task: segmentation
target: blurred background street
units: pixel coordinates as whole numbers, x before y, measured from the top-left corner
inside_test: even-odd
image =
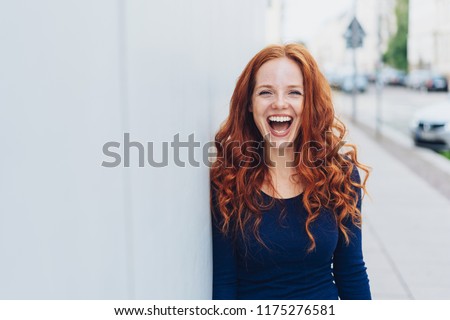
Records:
[[[250,58],[267,44],[297,42],[309,48],[332,87],[337,115],[349,126],[349,141],[357,144],[361,161],[373,168],[363,206],[365,257],[375,299],[450,299],[450,100],[448,90],[450,75],[450,0],[190,0],[66,0],[0,0],[0,134],[2,145],[0,164],[0,299],[211,299],[211,241],[208,167],[175,166],[171,157],[168,165],[162,168],[151,166],[148,161],[141,167],[141,149],[124,150],[124,132],[133,142],[152,143],[154,159],[162,159],[161,146],[178,136],[184,142],[192,133],[202,146],[210,141],[228,113],[229,101],[237,78]],[[107,142],[118,143],[117,152],[131,157],[130,164],[105,168],[105,146]]]
[[[386,133],[384,138],[375,138],[373,130],[367,130],[367,126],[357,126],[350,120],[349,113],[340,111],[341,118],[347,123],[349,131],[348,141],[359,146],[359,160],[373,168],[367,186],[369,194],[363,201],[363,241],[364,253],[374,299],[450,299],[450,278],[447,273],[450,263],[450,256],[447,252],[450,245],[450,197],[439,192],[440,184],[448,184],[450,173],[450,165],[444,162],[446,169],[438,169],[432,180],[433,172],[428,169],[425,177],[420,176],[415,169],[417,158],[423,158],[423,154],[404,140],[385,141],[391,132]],[[439,155],[429,152],[425,158],[426,165],[439,167],[441,159]],[[393,144],[392,148],[403,149],[402,157],[397,157],[385,148],[386,143]]]
[[[411,127],[414,116],[417,111],[450,99],[447,92],[428,93],[423,91],[412,90],[399,86],[384,86],[382,96],[382,108],[381,112],[382,116],[383,124],[388,126],[398,131],[407,137],[411,136]],[[377,110],[376,91],[375,85],[369,85],[366,93],[358,95],[357,101],[358,105],[358,119],[366,121],[375,123]],[[335,101],[336,105],[342,108],[346,108],[348,113],[351,114],[352,103],[350,95],[336,91],[335,94]]]

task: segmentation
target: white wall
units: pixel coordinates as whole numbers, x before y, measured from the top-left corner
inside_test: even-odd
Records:
[[[450,0],[435,0],[426,2],[417,0],[410,0],[409,28],[408,39],[408,62],[411,69],[424,68],[428,68],[436,72],[445,74],[450,78],[450,58],[449,54],[450,46]]]
[[[102,145],[109,141],[123,142],[123,132],[129,132],[132,141],[155,142],[155,157],[159,159],[162,141],[170,142],[177,133],[184,142],[192,132],[198,142],[207,143],[228,110],[228,102],[237,77],[250,57],[264,45],[265,2],[256,0],[239,1],[179,0],[164,1],[136,0],[73,0],[69,1],[47,0],[33,1],[16,0],[0,2],[0,134],[2,145],[0,164],[0,299],[209,299],[211,290],[211,260],[208,167],[175,167],[171,157],[167,168],[138,167],[137,151],[133,149],[131,167],[104,168],[101,161],[111,161],[102,152]],[[196,160],[201,161],[201,150],[196,150]],[[186,151],[181,158],[187,160]]]

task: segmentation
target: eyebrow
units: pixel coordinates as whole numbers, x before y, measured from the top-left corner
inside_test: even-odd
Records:
[[[265,84],[261,85],[260,85],[256,87],[255,86],[255,90],[256,90],[260,88],[275,88],[271,85]],[[303,89],[303,86],[301,85],[289,85],[286,87],[291,88],[298,88]]]

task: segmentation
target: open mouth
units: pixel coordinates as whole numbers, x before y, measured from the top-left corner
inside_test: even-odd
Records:
[[[267,121],[271,130],[270,130],[273,135],[280,137],[287,135],[291,126],[293,119],[291,116],[268,116]]]

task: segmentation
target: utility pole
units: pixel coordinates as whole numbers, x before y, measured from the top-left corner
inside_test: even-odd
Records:
[[[357,71],[356,54],[357,32],[357,24],[352,22],[351,27],[352,36],[351,34],[352,47],[352,57],[353,73],[352,100],[352,122],[356,122],[357,113],[356,106],[357,84],[356,85],[357,77]],[[353,16],[355,20],[356,18],[356,0],[354,0],[353,3]]]
[[[353,66],[352,85],[352,121],[355,122],[357,113],[356,105],[357,83],[357,70],[356,53],[356,49],[363,46],[363,40],[365,36],[365,33],[362,27],[356,18],[356,0],[354,0],[353,5],[353,17],[351,22],[344,34],[344,38],[346,39],[346,47],[352,50],[352,62]]]
[[[378,56],[376,66],[376,120],[375,133],[377,137],[381,137],[382,115],[382,93],[384,84],[381,79],[382,61],[382,52],[381,47],[382,37],[381,33],[382,25],[382,1],[380,0],[378,1],[377,24],[377,50]]]

